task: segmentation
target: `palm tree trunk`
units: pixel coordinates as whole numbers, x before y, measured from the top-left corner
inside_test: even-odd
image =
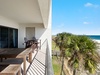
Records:
[[[60,53],[60,60],[61,62],[61,58],[62,56],[60,51]]]
[[[76,69],[73,70],[73,75],[76,75]]]
[[[61,60],[62,54],[61,47],[60,48],[60,62]]]
[[[64,63],[64,56],[63,54],[62,62],[61,71],[60,75],[62,75]]]

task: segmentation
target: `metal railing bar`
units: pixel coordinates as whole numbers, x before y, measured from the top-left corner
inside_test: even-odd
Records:
[[[35,57],[36,60],[44,66],[46,66],[46,65],[42,63],[37,59]]]

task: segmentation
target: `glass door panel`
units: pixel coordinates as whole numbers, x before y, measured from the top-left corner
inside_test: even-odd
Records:
[[[1,34],[0,38],[1,48],[7,48],[8,46],[8,28],[4,27],[1,27],[1,31],[0,34]]]
[[[5,27],[0,26],[0,48],[18,48],[18,29],[16,29]]]

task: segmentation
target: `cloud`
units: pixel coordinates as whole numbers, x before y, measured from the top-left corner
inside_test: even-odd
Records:
[[[89,3],[89,2],[83,5],[86,7],[91,7],[98,8],[99,6],[100,5]]]
[[[86,24],[90,24],[90,22],[83,22],[83,24],[88,25]]]
[[[88,7],[94,6],[93,5],[92,3],[87,3],[83,6]]]
[[[66,26],[63,24],[57,26],[60,28]]]

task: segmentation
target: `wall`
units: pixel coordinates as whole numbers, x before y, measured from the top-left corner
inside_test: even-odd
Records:
[[[35,27],[35,35],[37,39],[42,39],[41,43],[42,43],[46,40],[44,39],[48,39],[49,44],[49,48],[51,51],[51,12],[48,14],[50,14],[49,17],[49,22],[47,26],[49,27],[45,28],[44,29],[44,25],[42,23],[34,24],[19,24],[10,19],[9,19],[6,17],[0,15],[0,25],[4,26],[18,29],[18,47],[20,48],[24,48],[25,46],[24,41],[24,37],[26,37],[26,27]]]
[[[31,38],[35,36],[35,27],[26,27],[26,35],[27,39],[33,39]]]
[[[52,26],[52,0],[50,0],[50,6],[49,13],[48,17],[49,15],[48,20],[48,29],[47,27],[48,33],[47,31],[48,35],[48,41],[50,53],[51,58],[52,56],[52,32],[51,34]]]
[[[51,47],[52,49],[51,41],[52,43],[52,36],[51,31],[52,23],[51,25],[52,21],[51,19],[52,17],[52,2],[50,0],[50,6],[48,18],[48,26],[47,24],[46,28],[36,28],[36,33],[35,33],[37,38],[39,39],[43,39],[41,41],[42,44],[45,40],[46,38],[48,41],[49,51],[50,49],[49,53],[50,51],[50,57],[52,54],[51,50],[52,52]]]
[[[41,41],[41,46],[43,44],[46,39],[47,39],[49,44],[49,49],[51,46],[51,45],[49,41],[51,41],[51,29],[47,28],[36,28],[36,32],[35,35],[36,33],[36,38],[40,39]],[[42,50],[44,48],[43,46]]]
[[[26,37],[26,33],[25,30],[26,32],[25,26],[21,25],[19,25],[18,36],[18,48],[25,48],[24,41],[24,37]]]
[[[41,23],[37,24],[20,24],[19,27],[18,35],[19,33],[18,40],[18,47],[21,48],[25,48],[24,37],[26,37],[26,28],[29,27],[35,27],[35,37],[37,34],[36,35],[37,28],[43,29],[41,28],[43,28],[43,24],[39,24]],[[36,37],[38,39],[42,34],[41,35],[40,34],[38,38]],[[41,30],[40,32],[42,32]],[[32,32],[31,31],[31,33],[32,33]]]
[[[25,46],[26,45],[22,43],[24,43],[24,37],[26,37],[26,27],[35,27],[35,36],[37,39],[41,39],[41,43],[43,43],[47,38],[49,46],[50,54],[51,56],[51,43],[52,39],[51,36],[52,38],[51,33],[51,14],[52,16],[51,10],[52,6],[51,8],[52,5],[50,3],[50,9],[49,13],[48,17],[49,15],[47,28],[44,28],[44,25],[42,23],[32,24],[20,24],[19,27],[19,33],[18,40],[19,38],[18,44],[19,42],[18,47],[20,48],[24,48]]]
[[[24,43],[24,37],[26,37],[26,27],[35,27],[35,36],[37,39],[41,39],[41,43],[42,43],[46,40],[44,39],[48,39],[49,41],[50,49],[51,47],[51,43],[50,45],[51,39],[51,27],[50,29],[51,25],[49,28],[44,28],[43,24],[21,24],[20,23],[19,28],[18,35],[19,33],[18,40],[19,38],[18,43],[19,43],[18,46],[20,48],[24,48],[25,46],[26,45],[22,43]],[[31,33],[32,33],[32,32],[31,31]]]
[[[11,20],[6,18],[7,17],[0,16],[0,25],[13,28],[17,28],[18,30],[18,47],[20,48],[24,48],[25,46],[24,41],[24,37],[26,37],[26,27],[35,27],[35,35],[37,39],[42,39],[41,43],[44,43],[42,42],[46,39],[48,39],[48,41],[50,41],[51,37],[51,28],[50,27],[48,28],[44,28],[43,24],[19,24],[19,25],[15,22]],[[51,43],[49,43],[49,44],[50,44]]]

